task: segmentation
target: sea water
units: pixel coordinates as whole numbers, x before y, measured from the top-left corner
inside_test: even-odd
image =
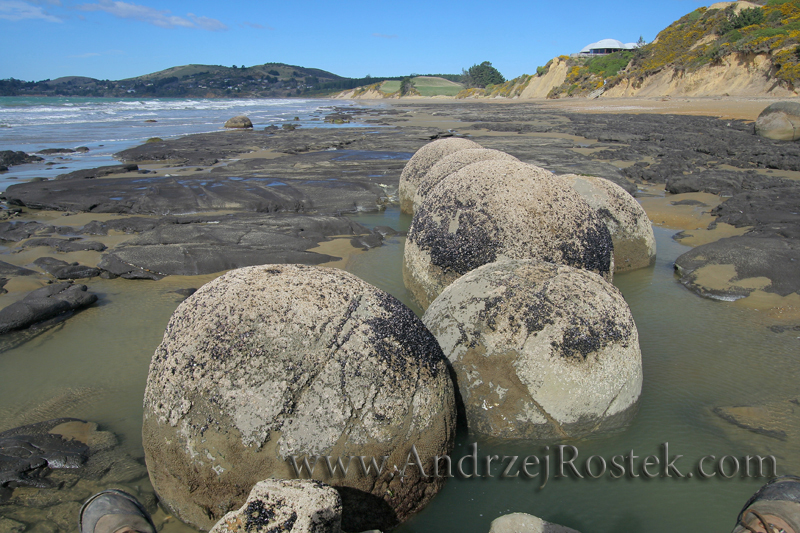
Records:
[[[317,99],[145,99],[54,97],[0,97],[0,150],[23,151],[33,153],[46,149],[88,147],[90,152],[45,156],[46,161],[11,167],[10,172],[0,173],[0,192],[13,183],[39,177],[53,178],[58,175],[80,169],[120,163],[112,155],[117,152],[140,144],[153,137],[166,139],[188,134],[219,131],[229,118],[240,115],[248,116],[256,129],[289,123],[297,124],[301,127],[343,127],[324,123],[324,115],[334,107],[353,107],[354,102]],[[356,123],[346,127],[359,127]]]

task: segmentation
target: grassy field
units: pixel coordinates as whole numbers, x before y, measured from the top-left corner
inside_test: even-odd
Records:
[[[412,79],[413,84],[422,96],[436,96],[441,95],[450,96],[454,96],[463,89],[462,85],[450,81],[443,78],[419,76]],[[399,90],[401,81],[385,81],[381,86],[380,90],[384,93],[389,94]]]

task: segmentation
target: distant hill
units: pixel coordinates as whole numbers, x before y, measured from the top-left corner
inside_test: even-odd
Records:
[[[408,78],[410,85],[405,94],[401,94],[402,79],[400,78],[375,83],[339,93],[335,98],[348,99],[372,99],[406,97],[427,97],[444,96],[453,97],[464,90],[464,86],[460,83],[445,78],[441,76],[417,76]],[[459,78],[455,75],[448,75],[452,78]]]
[[[115,81],[73,76],[35,82],[28,82],[12,79],[0,80],[0,96],[24,96],[29,95],[52,96],[117,97],[188,97],[207,98],[230,97],[286,97],[327,95],[368,83],[372,78],[346,78],[323,70],[279,63],[267,63],[250,67],[207,65],[196,64],[179,66],[133,78]],[[388,78],[379,78],[374,80],[382,81]]]

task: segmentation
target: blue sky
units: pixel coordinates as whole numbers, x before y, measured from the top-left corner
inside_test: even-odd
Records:
[[[31,0],[0,0],[0,80],[11,77],[28,81],[74,75],[114,80],[137,76],[175,66],[195,63],[245,66],[274,62],[319,68],[350,77],[443,73],[461,73],[461,69],[488,60],[507,78],[532,73],[554,56],[576,52],[587,44],[607,37],[634,43],[641,34],[648,43],[662,29],[685,14],[709,3],[692,0],[521,1],[509,0],[499,2],[464,0],[347,1],[272,0],[252,1],[195,1]]]

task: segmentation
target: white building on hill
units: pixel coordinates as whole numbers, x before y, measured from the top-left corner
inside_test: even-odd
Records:
[[[576,56],[588,56],[605,55],[624,50],[632,50],[638,48],[638,43],[629,43],[623,44],[622,42],[615,39],[604,39],[597,42],[586,45]]]

